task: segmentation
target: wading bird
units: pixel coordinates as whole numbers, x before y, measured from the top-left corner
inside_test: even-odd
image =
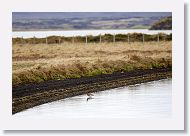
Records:
[[[88,99],[87,97],[87,102],[89,99],[93,99],[92,95],[93,96],[95,96],[91,93],[87,93]]]

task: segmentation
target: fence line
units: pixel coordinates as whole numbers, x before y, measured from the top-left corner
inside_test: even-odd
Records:
[[[114,42],[112,43],[119,42],[129,42],[127,43],[133,42],[137,42],[135,41],[141,42],[156,41],[158,42],[163,41],[170,41],[172,39],[171,35],[166,35],[168,34],[162,35],[158,34],[154,35],[138,34],[140,35],[132,34],[128,33],[127,35],[122,35],[120,36],[115,34],[111,35],[106,35],[102,36],[101,33],[99,36],[89,37],[88,35],[77,38],[75,42],[75,36],[69,37],[72,39],[63,39],[62,36],[58,36],[54,38],[49,38],[47,35],[45,38],[42,38],[43,39],[45,40],[45,43],[45,44],[49,44],[54,43],[60,44],[64,42],[73,42],[71,43],[79,42],[83,42],[83,40],[86,45],[89,43],[94,42],[94,43],[99,42],[99,43],[106,42]],[[22,37],[24,36],[20,37],[20,41],[16,42],[17,43],[25,44],[33,42],[31,43],[33,44],[44,43],[41,39],[41,38],[37,38],[34,35],[33,38],[27,38],[32,40],[29,40],[25,39]],[[16,39],[18,38],[13,38],[13,40]],[[85,38],[85,42],[84,40]],[[113,37],[110,37],[111,36]]]

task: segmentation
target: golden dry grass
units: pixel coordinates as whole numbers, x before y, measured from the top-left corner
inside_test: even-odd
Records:
[[[172,41],[168,42],[151,42],[139,43],[141,42],[127,43],[122,42],[120,43],[115,43],[87,44],[89,45],[81,44],[72,44],[50,45],[13,45],[13,84],[25,83],[32,82],[39,82],[47,80],[56,79],[61,79],[75,77],[88,76],[92,76],[98,74],[107,73],[111,73],[117,71],[126,71],[138,68],[145,69],[155,67],[166,67],[171,65],[172,51]]]

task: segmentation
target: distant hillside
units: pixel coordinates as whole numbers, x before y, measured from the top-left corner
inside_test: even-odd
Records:
[[[171,12],[14,12],[12,13],[13,21],[15,21],[21,19],[55,19],[72,18],[106,18],[104,17],[111,18],[126,18],[141,17],[145,18],[154,17],[164,17],[171,16]]]
[[[172,17],[171,16],[169,17],[163,18],[156,22],[151,26],[150,30],[172,30]]]
[[[96,13],[90,12],[54,12],[13,12],[12,17],[13,18],[12,25],[12,30],[15,31],[26,31],[37,30],[35,31],[42,30],[81,30],[104,29],[102,30],[109,29],[149,29],[153,23],[159,20],[168,16],[171,16],[171,12],[94,12]]]

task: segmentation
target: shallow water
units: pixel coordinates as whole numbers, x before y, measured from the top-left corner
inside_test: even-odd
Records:
[[[89,98],[85,95],[82,95],[54,102],[41,105],[13,115],[17,118],[23,117],[42,118],[100,118],[136,118],[167,117],[165,118],[171,117],[172,111],[172,79],[164,79],[166,80],[155,81],[141,84],[133,85],[125,87],[113,89],[105,91],[94,93],[93,99],[86,99]]]
[[[155,30],[139,29],[128,29],[126,30],[77,30],[61,31],[24,31],[12,32],[12,37],[14,38],[18,37],[29,38],[35,37],[34,36],[38,38],[43,38],[45,37],[54,35],[55,36],[80,36],[93,35],[93,36],[101,34],[120,34],[135,33],[133,32],[140,33],[151,34],[164,33],[169,34],[173,31],[169,30]]]

